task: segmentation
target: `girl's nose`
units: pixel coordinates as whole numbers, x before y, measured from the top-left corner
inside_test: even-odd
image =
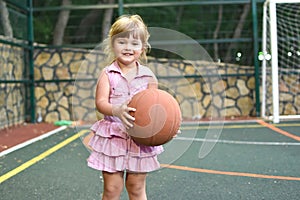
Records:
[[[125,50],[132,50],[132,45],[128,44],[125,46]]]

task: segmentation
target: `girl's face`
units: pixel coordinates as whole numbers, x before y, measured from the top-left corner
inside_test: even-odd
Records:
[[[135,63],[139,58],[143,50],[143,45],[141,40],[133,37],[131,33],[129,36],[130,37],[118,37],[114,40],[113,45],[113,50],[115,55],[118,62],[125,66],[135,66]]]

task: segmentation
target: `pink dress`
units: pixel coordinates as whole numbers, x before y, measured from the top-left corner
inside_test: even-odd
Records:
[[[157,155],[164,151],[162,146],[148,146],[140,145],[134,142],[127,133],[125,128],[120,119],[114,116],[106,116],[101,120],[96,122],[90,129],[96,134],[90,139],[89,144],[93,150],[87,161],[88,161],[88,166],[98,170],[110,172],[124,171],[126,170],[132,172],[148,172],[156,170],[160,168],[160,165],[157,159]],[[137,93],[147,88],[149,81],[154,75],[150,69],[139,64],[136,76],[132,81],[128,82],[126,78],[123,75],[116,61],[112,64],[105,68],[107,74],[110,82],[110,103],[115,104],[121,104],[132,98]]]

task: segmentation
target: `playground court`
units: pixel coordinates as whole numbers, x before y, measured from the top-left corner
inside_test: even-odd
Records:
[[[226,122],[222,125],[211,123],[184,123],[181,128],[182,134],[165,145],[165,151],[160,157],[162,169],[148,174],[147,186],[148,200],[171,200],[222,199],[226,200],[257,199],[295,200],[300,198],[300,123],[296,121],[281,122],[280,124],[274,124],[259,120],[245,121]],[[43,139],[1,156],[0,161],[1,184],[0,188],[1,200],[23,200],[27,199],[58,200],[72,199],[77,200],[86,200],[101,199],[102,183],[101,173],[86,166],[86,159],[89,153],[82,143],[82,136],[88,132],[88,126],[80,127],[66,127]],[[203,143],[215,145],[203,158],[198,157]],[[207,134],[219,134],[215,139],[207,138]],[[124,191],[121,199],[128,199],[126,191]]]

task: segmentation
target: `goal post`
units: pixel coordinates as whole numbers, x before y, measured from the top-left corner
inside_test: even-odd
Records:
[[[275,123],[279,123],[280,119],[291,118],[300,118],[300,91],[300,31],[300,0],[267,0],[264,4],[263,10],[262,51],[259,55],[259,58],[262,62],[262,102],[261,113],[262,117],[271,119]]]

